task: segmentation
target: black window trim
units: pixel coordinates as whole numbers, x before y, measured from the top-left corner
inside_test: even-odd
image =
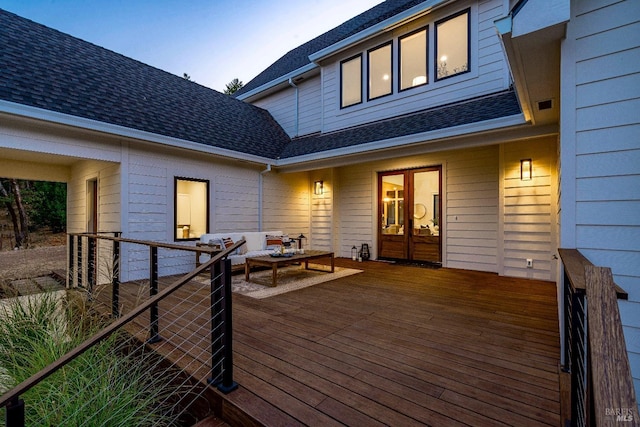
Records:
[[[340,109],[346,108],[361,104],[363,103],[363,81],[362,77],[363,67],[363,56],[362,52],[359,53],[341,61],[339,65],[340,79],[340,84],[339,88],[340,94]],[[353,60],[357,58],[361,59],[360,60],[360,101],[358,102],[347,105],[343,105],[343,64],[344,64]]]
[[[174,176],[174,193],[173,202],[174,208],[173,225],[172,225],[174,237],[174,241],[176,242],[195,241],[199,239],[198,237],[190,238],[179,238],[177,231],[177,185],[179,180],[185,181],[200,182],[206,183],[206,233],[209,233],[210,229],[210,180],[206,179],[195,178],[179,176]]]
[[[433,65],[434,75],[434,81],[437,82],[471,72],[471,8],[469,7],[439,20],[434,22],[434,52],[433,57],[434,61]],[[462,15],[466,13],[467,15],[467,70],[465,71],[439,78],[438,77],[437,69],[438,65],[438,51],[437,47],[438,35],[438,25]]]
[[[387,42],[381,44],[367,50],[367,74],[366,78],[367,96],[367,101],[370,101],[382,98],[393,94],[394,91],[393,88],[394,87],[393,82],[394,77],[393,70],[393,38]],[[385,47],[390,45],[390,55],[389,59],[390,71],[390,79],[389,92],[372,98],[370,92],[371,92],[370,83],[370,53]]]
[[[419,28],[415,30],[398,37],[398,51],[397,66],[398,72],[397,87],[399,93],[419,87],[424,86],[429,84],[429,26],[428,24],[423,27]],[[409,87],[402,89],[402,72],[401,68],[402,54],[402,40],[406,38],[421,32],[425,30],[426,44],[425,67],[426,75],[426,79],[425,83]]]

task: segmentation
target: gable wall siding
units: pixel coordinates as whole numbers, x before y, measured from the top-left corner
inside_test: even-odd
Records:
[[[504,262],[502,271],[504,275],[554,281],[557,268],[555,258],[557,246],[557,214],[556,203],[557,186],[556,163],[557,147],[555,135],[538,140],[514,143],[505,145],[502,150],[503,196],[503,238]],[[520,159],[532,159],[532,179],[523,181],[520,175]],[[527,259],[533,260],[533,268],[525,268]]]
[[[257,101],[253,102],[253,105],[268,110],[274,118],[289,136],[291,137],[295,136],[296,120],[296,92],[295,88],[287,87],[283,89]]]
[[[307,135],[312,133],[321,131],[322,117],[322,108],[321,77],[318,75],[306,80],[298,83],[299,93],[299,129],[298,136]]]
[[[568,100],[563,116],[561,147],[563,174],[576,174],[574,201],[563,198],[563,202],[575,205],[562,208],[562,226],[570,229],[563,234],[562,247],[576,247],[594,264],[612,268],[615,282],[629,293],[629,301],[619,301],[624,332],[637,394],[640,390],[640,245],[640,119],[640,3],[632,1],[571,0],[572,15],[563,49],[564,64],[563,73],[563,98]],[[565,192],[571,188],[563,184]]]
[[[493,22],[505,14],[504,3],[498,0],[479,3],[473,2],[463,2],[428,15],[415,22],[396,29],[391,34],[373,39],[360,46],[348,50],[322,64],[323,82],[323,133],[389,117],[399,115],[500,91],[509,88],[508,69]],[[363,75],[366,79],[366,50],[390,39],[394,38],[394,77],[393,94],[371,101],[366,101],[366,90],[364,95],[365,103],[340,109],[340,61],[358,53],[363,52]],[[433,68],[433,22],[465,8],[471,6],[472,31],[477,30],[473,33],[470,46],[472,63],[470,72],[447,79],[435,82]],[[430,29],[429,44],[429,83],[425,86],[412,89],[397,93],[397,37],[428,24]]]

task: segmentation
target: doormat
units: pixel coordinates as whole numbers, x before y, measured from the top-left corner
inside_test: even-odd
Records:
[[[398,265],[409,266],[432,269],[438,269],[442,267],[441,263],[432,262],[424,261],[411,261],[397,260],[392,262]]]
[[[306,270],[300,266],[292,266],[278,269],[277,287],[273,287],[269,286],[272,279],[272,269],[267,269],[251,273],[251,279],[248,283],[244,278],[244,274],[234,275],[232,278],[232,290],[234,292],[258,299],[266,298],[305,288],[362,272],[362,270],[338,267],[335,267],[333,274],[329,272],[328,266],[315,265],[309,264],[314,268],[320,269],[323,268],[327,271]]]

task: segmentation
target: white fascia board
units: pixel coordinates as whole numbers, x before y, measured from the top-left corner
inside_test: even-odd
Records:
[[[312,54],[308,57],[311,61],[316,63],[327,57],[335,54],[355,44],[363,41],[376,35],[399,25],[410,19],[429,13],[434,9],[452,1],[450,0],[428,0],[409,9],[370,27],[358,33],[344,39],[334,44]]]
[[[560,24],[570,21],[570,0],[556,0],[552,1],[544,0],[529,0],[514,14],[512,27],[513,33],[513,37],[518,37]]]
[[[136,139],[142,141],[155,143],[171,147],[189,150],[261,164],[273,164],[275,160],[267,158],[198,143],[121,126],[75,116],[11,102],[0,100],[0,112],[72,127],[114,135],[119,137]]]
[[[305,155],[293,157],[285,159],[280,159],[276,162],[276,166],[290,166],[302,163],[341,157],[342,156],[351,155],[395,148],[418,143],[427,143],[454,137],[466,136],[472,134],[498,130],[502,128],[524,125],[528,123],[522,114],[517,114],[511,116],[437,130],[413,134],[385,140],[351,146]]]
[[[317,65],[313,63],[304,66],[299,68],[291,72],[247,92],[237,96],[236,99],[241,100],[245,100],[260,93],[272,88],[281,84],[288,83],[289,79],[292,79],[298,76],[313,70],[320,67]]]

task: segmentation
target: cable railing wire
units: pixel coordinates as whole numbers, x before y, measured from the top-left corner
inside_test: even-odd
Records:
[[[126,331],[127,339],[122,339],[126,333],[119,333],[119,339],[111,350],[120,355],[122,363],[130,359],[137,362],[144,360],[144,368],[162,378],[162,385],[170,384],[175,393],[160,396],[158,403],[177,419],[183,416],[193,404],[205,402],[204,395],[207,391],[207,383],[215,385],[223,392],[230,392],[237,387],[232,377],[232,361],[227,357],[231,354],[230,341],[230,263],[225,257],[245,242],[239,242],[222,253],[212,255],[210,260],[165,288],[149,294],[148,300],[123,314],[122,289],[112,291],[110,297],[96,282],[99,246],[98,239],[113,240],[111,286],[119,287],[119,243],[163,245],[153,242],[144,242],[108,236],[79,234],[69,236],[69,283],[83,288],[92,304],[102,303],[111,309],[114,322],[55,362],[0,397],[0,407],[7,407],[7,426],[20,425],[20,417],[9,417],[24,408],[21,398],[32,387],[52,375],[62,375],[60,368],[81,369],[76,358],[117,331]],[[100,396],[94,396],[82,402],[76,402],[72,394],[56,403],[74,405],[77,414],[93,410]],[[114,367],[105,371],[104,376],[87,381],[79,391],[93,390],[112,375],[126,376],[126,372],[115,373]],[[153,272],[149,282],[137,281],[126,286],[138,287],[138,298],[154,284]],[[152,308],[161,313],[154,319],[152,309],[148,327],[138,321],[137,328],[134,321]],[[170,307],[160,303],[170,294],[179,295],[180,299]],[[112,411],[109,420],[105,425],[116,425],[123,409]],[[204,283],[193,280],[208,270],[210,279]],[[159,340],[153,345],[146,339],[154,334],[154,320]],[[203,295],[209,297],[210,303],[201,304],[201,310],[195,310]],[[193,378],[192,373],[200,374],[210,372],[210,378]],[[52,421],[42,420],[43,426],[59,421],[51,414]],[[83,424],[95,425],[89,413]],[[185,250],[177,245],[166,245],[168,249]],[[89,248],[93,255],[83,253],[84,248]],[[180,350],[188,345],[189,352]],[[108,403],[104,403],[102,409],[107,409]],[[217,343],[225,344],[214,349]],[[154,424],[150,413],[150,425]],[[203,294],[204,286],[209,290]]]

